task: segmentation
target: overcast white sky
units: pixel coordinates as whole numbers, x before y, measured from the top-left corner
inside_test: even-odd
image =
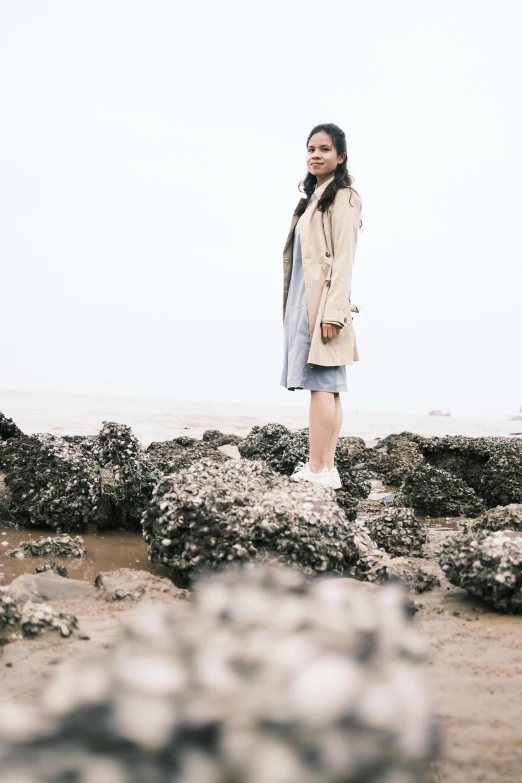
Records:
[[[349,392],[342,395],[346,408],[424,412],[435,406],[470,415],[508,415],[522,405],[521,253],[522,175],[520,86],[522,16],[520,0],[408,0],[235,2],[136,0],[0,0],[0,213],[0,387],[178,398],[307,404],[309,392],[288,392],[279,386],[282,358],[282,250],[303,175],[306,135],[319,122],[337,122],[347,133],[350,168],[363,201],[363,218],[351,296],[361,311],[354,321],[362,360],[348,371]]]

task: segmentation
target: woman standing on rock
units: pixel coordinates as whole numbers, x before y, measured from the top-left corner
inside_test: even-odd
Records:
[[[307,197],[301,198],[294,212],[283,255],[284,283],[283,295],[284,357],[281,385],[290,390],[306,389],[311,392],[309,420],[310,445],[309,460],[294,471],[292,478],[337,488],[342,486],[334,460],[336,446],[342,423],[341,391],[347,391],[346,366],[359,359],[351,312],[359,310],[350,301],[352,270],[361,216],[361,198],[351,186],[353,180],[347,169],[346,136],[337,125],[329,123],[315,126],[308,137],[306,159],[308,173],[299,188]]]

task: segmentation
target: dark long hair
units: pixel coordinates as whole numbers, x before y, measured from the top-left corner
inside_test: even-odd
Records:
[[[333,145],[338,155],[346,154],[345,160],[337,165],[332,182],[327,186],[317,204],[317,208],[324,213],[333,202],[337,191],[343,188],[348,188],[352,191],[358,192],[352,187],[353,178],[348,171],[347,165],[348,161],[347,154],[346,136],[343,130],[333,123],[317,124],[309,133],[306,144],[307,148],[311,137],[318,132],[323,132],[329,135]],[[317,177],[309,172],[299,186],[299,190],[305,194],[307,199],[301,200],[294,213],[299,216],[303,214],[310,198],[317,187]]]

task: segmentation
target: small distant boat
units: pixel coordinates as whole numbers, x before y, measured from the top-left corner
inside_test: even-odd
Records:
[[[451,412],[449,411],[444,411],[439,409],[435,409],[430,411],[429,410],[429,415],[434,416],[451,416]]]

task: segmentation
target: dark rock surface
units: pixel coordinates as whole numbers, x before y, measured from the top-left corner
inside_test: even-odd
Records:
[[[350,522],[335,500],[335,491],[304,482],[296,482],[273,471],[264,462],[227,460],[222,465],[210,459],[203,459],[181,473],[164,478],[155,489],[152,500],[143,518],[143,529],[151,560],[168,566],[174,574],[174,579],[184,586],[200,570],[214,570],[230,562],[273,560],[300,567],[307,574],[327,572],[357,576],[366,574],[384,553],[378,551],[363,527]]]
[[[469,533],[458,533],[449,537],[443,541],[440,558],[440,564],[449,581],[467,590],[470,594],[481,598],[501,612],[517,614],[522,614],[522,533],[502,530],[493,532],[485,531],[476,531]]]
[[[218,430],[210,429],[203,432],[202,441],[217,448],[224,445],[237,445],[244,439],[237,435],[224,433]]]
[[[371,537],[379,547],[394,557],[412,556],[422,556],[423,547],[426,542],[428,532],[426,526],[415,517],[413,509],[401,507],[391,507],[375,515],[358,515],[358,519],[363,521]]]
[[[0,750],[0,783],[31,780],[118,783],[347,783],[422,783],[438,744],[435,723],[419,669],[424,649],[404,610],[402,591],[390,586],[373,590],[354,590],[341,579],[310,582],[288,569],[225,572],[197,586],[193,601],[139,612],[111,650],[80,664],[74,661],[48,684],[34,708],[18,708],[16,726],[6,720]]]
[[[6,441],[10,439],[19,437],[23,435],[22,431],[17,426],[12,419],[8,418],[2,413],[0,411],[0,441]]]
[[[188,592],[175,586],[170,579],[159,577],[144,571],[125,568],[121,568],[110,572],[102,572],[97,575],[95,581],[95,586],[98,590],[98,596],[107,601],[138,601],[147,595],[151,598],[163,601],[166,597],[180,599],[188,598]]]
[[[411,506],[418,515],[431,517],[454,516],[463,516],[474,517],[483,510],[483,504],[472,488],[467,485],[464,481],[445,470],[426,465],[421,465],[408,474],[405,480],[401,491],[396,498],[396,503],[405,506]]]
[[[99,467],[93,459],[87,457],[80,448],[60,437],[46,434],[31,436],[21,436],[8,440],[0,450],[0,469],[3,474],[3,483],[9,492],[9,497],[3,501],[11,521],[24,527],[32,526],[68,530],[95,529],[109,525],[112,512],[108,500],[104,495],[102,478]]]
[[[181,436],[169,441],[154,442],[149,445],[146,451],[148,457],[157,470],[164,475],[169,475],[185,469],[195,462],[203,458],[210,458],[223,463],[228,457],[218,450],[214,444],[186,436]]]
[[[20,542],[18,546],[5,552],[7,556],[20,558],[27,557],[40,557],[44,556],[61,557],[81,557],[87,554],[87,549],[83,546],[85,540],[80,536],[72,537],[68,535],[51,537],[43,537],[36,541],[26,541]]]

